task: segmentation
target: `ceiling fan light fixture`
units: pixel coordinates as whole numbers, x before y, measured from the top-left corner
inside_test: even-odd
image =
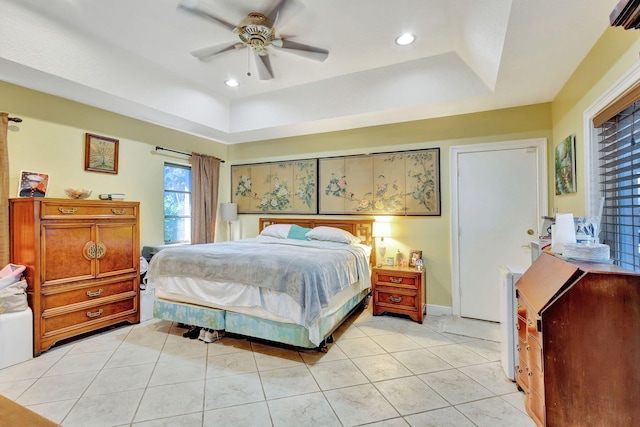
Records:
[[[229,79],[225,81],[225,84],[230,87],[238,87],[240,83],[237,80],[233,79]]]
[[[288,40],[284,40],[276,36],[275,26],[282,12],[287,10],[291,10],[300,0],[271,0],[277,3],[268,15],[256,12],[251,12],[237,25],[232,24],[226,20],[215,15],[197,6],[198,0],[182,0],[179,8],[198,16],[212,21],[231,31],[238,37],[235,43],[229,42],[191,51],[191,55],[202,61],[207,61],[217,55],[236,50],[246,48],[249,55],[248,60],[253,54],[260,80],[269,80],[273,78],[273,72],[270,62],[270,52],[272,48],[277,48],[302,57],[320,62],[325,61],[329,54],[328,50]],[[228,80],[224,83],[231,87],[236,87],[239,83]],[[250,67],[248,63],[247,76],[251,76]]]
[[[405,33],[397,37],[395,41],[397,45],[403,46],[408,45],[414,42],[416,38],[415,35],[409,33]]]

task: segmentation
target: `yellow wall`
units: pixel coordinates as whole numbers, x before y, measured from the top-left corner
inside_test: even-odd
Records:
[[[508,141],[535,138],[551,138],[551,105],[547,103],[485,112],[328,133],[234,145],[229,147],[229,157],[234,164],[345,155],[440,147],[442,215],[437,217],[394,217],[392,225],[393,238],[386,239],[387,256],[392,255],[399,249],[407,256],[410,249],[422,249],[426,264],[428,304],[451,307],[452,301],[452,274],[450,219],[450,147],[460,145]],[[242,215],[233,236],[251,237],[257,234],[257,215]]]
[[[609,27],[561,90],[552,104],[553,138],[550,142],[548,163],[552,168],[554,151],[553,147],[569,135],[576,134],[576,169],[577,193],[556,196],[552,191],[553,200],[551,205],[559,212],[574,213],[575,216],[586,216],[592,214],[586,206],[586,178],[584,174],[585,139],[584,132],[584,112],[625,73],[638,62],[638,55],[640,51],[640,33],[636,30],[625,30],[619,27]],[[552,184],[554,177],[551,170],[549,178]]]
[[[225,158],[227,147],[223,145],[66,100],[0,81],[0,110],[23,119],[22,123],[10,123],[8,134],[8,146],[10,161],[10,185],[12,197],[17,197],[20,171],[25,170],[48,173],[50,181],[47,197],[67,198],[63,190],[68,187],[92,189],[92,199],[102,193],[121,192],[126,193],[126,200],[141,202],[141,246],[163,244],[163,166],[165,161],[188,164],[188,157],[155,150],[156,145],[188,152],[194,151]],[[119,139],[119,162],[117,175],[84,171],[84,149],[86,132]]]

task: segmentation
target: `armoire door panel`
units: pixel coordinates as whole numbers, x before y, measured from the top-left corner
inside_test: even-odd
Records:
[[[100,224],[97,228],[97,241],[102,248],[102,253],[97,257],[96,272],[96,276],[100,277],[131,272],[136,271],[136,258],[133,247],[134,236],[136,236],[136,225],[131,223],[120,224],[115,222],[114,224]]]
[[[94,241],[94,234],[92,224],[62,225],[56,224],[52,225],[43,225],[42,230],[42,250],[44,262],[41,272],[43,285],[74,281],[94,277],[95,273],[94,262],[85,256],[85,248],[88,242]]]

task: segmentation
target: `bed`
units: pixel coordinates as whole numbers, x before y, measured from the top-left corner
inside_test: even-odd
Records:
[[[365,304],[370,294],[370,267],[375,264],[375,244],[372,235],[372,219],[259,218],[259,236],[232,242],[185,246],[163,249],[152,258],[145,279],[148,288],[155,291],[153,317],[226,332],[302,348],[325,350],[334,330],[354,311]]]

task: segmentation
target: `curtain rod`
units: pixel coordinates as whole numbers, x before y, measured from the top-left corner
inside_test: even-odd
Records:
[[[160,146],[156,146],[155,149],[156,151],[161,150],[168,151],[176,153],[181,154],[188,156],[192,156],[192,154],[190,153],[185,152],[171,149],[165,148]],[[225,161],[221,159],[214,156],[210,156],[220,160],[221,163],[225,163]]]

